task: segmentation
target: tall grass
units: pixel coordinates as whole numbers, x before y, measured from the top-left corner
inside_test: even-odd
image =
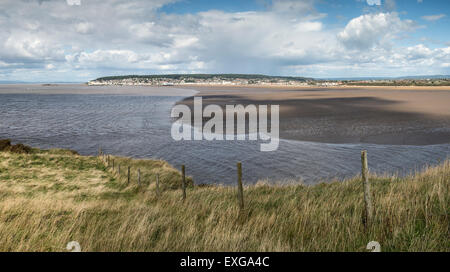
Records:
[[[74,240],[79,242],[83,251],[364,251],[368,242],[374,240],[380,243],[383,251],[450,251],[449,226],[449,200],[450,162],[446,161],[439,166],[430,167],[419,173],[403,178],[371,177],[373,198],[375,209],[373,226],[365,230],[362,223],[363,206],[363,190],[361,180],[357,177],[347,180],[319,184],[314,186],[296,185],[283,186],[259,185],[244,187],[245,210],[239,211],[235,188],[222,186],[188,186],[187,199],[183,202],[180,188],[181,182],[180,173],[165,161],[142,160],[114,157],[116,167],[121,164],[121,176],[109,169],[98,157],[79,156],[60,150],[41,151],[35,149],[32,154],[16,154],[0,151],[0,251],[64,251],[67,243]],[[161,181],[161,196],[156,195],[155,180],[158,173]],[[129,164],[132,169],[132,181],[127,186],[126,169]],[[141,169],[142,186],[137,186],[135,171]]]

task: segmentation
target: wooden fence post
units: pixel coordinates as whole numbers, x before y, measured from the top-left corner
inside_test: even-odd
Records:
[[[127,181],[127,185],[129,185],[130,181],[130,166],[128,166]]]
[[[182,174],[182,193],[183,191],[182,199],[185,200],[186,198],[186,188],[185,171],[185,165],[183,165],[181,166]]]
[[[139,168],[138,170],[138,186],[142,185],[141,184],[141,173]]]
[[[159,182],[159,174],[157,174],[156,179],[156,191],[158,197],[160,195]]]
[[[369,173],[367,155],[367,151],[365,150],[361,152],[362,172],[362,176],[364,188],[364,192],[365,212],[365,224],[367,228],[372,223],[373,217],[373,208],[372,203],[370,186],[369,179]]]
[[[241,210],[244,209],[244,202],[243,193],[242,176],[242,166],[241,162],[238,162],[237,164],[237,168],[238,186],[238,194],[239,206]]]
[[[113,158],[112,160],[112,168],[113,172],[115,168],[115,163]]]
[[[120,164],[118,164],[118,174],[120,178]]]

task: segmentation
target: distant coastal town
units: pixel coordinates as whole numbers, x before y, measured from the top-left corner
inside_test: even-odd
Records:
[[[238,74],[237,74],[172,74],[168,75],[132,75],[103,77],[90,81],[86,84],[93,86],[98,85],[138,85],[161,86],[194,85],[221,85],[228,86],[232,85],[239,86],[253,85],[264,86],[308,86],[405,86],[450,86],[450,77],[446,76],[434,76],[427,78],[408,78],[386,79],[331,80],[317,79],[302,77],[276,76]]]
[[[172,75],[151,75],[137,76],[133,75],[127,76],[120,76],[104,77],[88,82],[89,85],[152,85],[161,86],[184,85],[235,85],[239,86],[244,85],[288,85],[305,86],[313,84],[315,80],[311,78],[297,77],[289,77],[273,76],[257,75],[235,74],[174,74]]]

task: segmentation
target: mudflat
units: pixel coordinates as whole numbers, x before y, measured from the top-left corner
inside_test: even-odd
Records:
[[[212,104],[217,104],[223,107],[228,104],[269,104],[280,104],[280,138],[308,141],[332,143],[368,143],[402,145],[424,145],[450,143],[450,87],[321,87],[317,88],[267,87],[250,87],[216,86],[206,87],[198,86],[194,88],[199,91],[195,96],[203,96],[203,107]],[[178,102],[192,107],[193,96]]]

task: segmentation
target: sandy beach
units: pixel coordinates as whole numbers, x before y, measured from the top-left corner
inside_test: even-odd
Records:
[[[424,145],[450,143],[450,87],[341,87],[321,88],[265,87],[251,87],[215,86],[207,87],[197,85],[195,89],[200,91],[195,96],[202,96],[204,105],[215,104],[223,106],[227,104],[280,104],[280,138],[308,141],[332,143],[366,143],[412,145]],[[192,107],[192,97],[179,102]]]

